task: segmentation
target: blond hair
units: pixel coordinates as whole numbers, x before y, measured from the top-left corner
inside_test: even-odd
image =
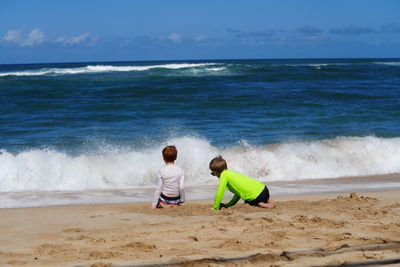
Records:
[[[227,164],[225,160],[220,156],[213,158],[210,162],[209,167],[212,171],[220,173],[225,170],[227,169]]]

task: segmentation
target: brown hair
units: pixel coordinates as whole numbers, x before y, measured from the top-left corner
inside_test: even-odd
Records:
[[[174,162],[176,160],[177,156],[177,150],[175,146],[166,146],[162,151],[163,159],[167,162]]]
[[[210,162],[209,167],[212,171],[220,173],[225,170],[227,169],[227,164],[225,160],[220,156],[213,158]]]

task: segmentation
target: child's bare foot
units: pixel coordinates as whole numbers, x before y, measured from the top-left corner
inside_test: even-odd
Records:
[[[275,207],[276,207],[276,203],[271,199],[270,200],[269,198],[268,203],[270,203]]]
[[[271,208],[271,209],[276,207],[275,203],[269,203],[259,202],[258,205],[259,207],[266,208]]]

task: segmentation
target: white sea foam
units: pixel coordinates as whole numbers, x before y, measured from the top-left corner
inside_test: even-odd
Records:
[[[195,137],[182,137],[173,139],[152,148],[140,150],[131,148],[120,149],[114,148],[107,148],[100,152],[83,153],[77,156],[72,156],[65,153],[53,150],[29,150],[16,154],[12,154],[4,150],[0,151],[0,192],[37,191],[52,191],[56,190],[65,191],[140,188],[153,187],[153,183],[159,168],[164,164],[161,158],[161,148],[167,144],[175,144],[179,150],[177,162],[185,171],[187,185],[215,184],[217,180],[209,174],[208,163],[214,156],[221,155],[227,160],[229,168],[266,182],[271,181],[290,181],[314,178],[328,178],[382,174],[400,172],[400,138],[356,137],[343,137],[334,139],[311,142],[301,142],[289,143],[266,146],[252,146],[245,143],[237,146],[221,149],[211,145],[207,140]]]
[[[216,67],[214,68],[208,68],[205,70],[209,71],[213,71],[217,72],[226,70],[226,68],[224,67]]]
[[[400,62],[373,62],[374,64],[383,65],[398,66],[400,66]]]
[[[4,72],[0,73],[0,77],[5,76],[37,76],[54,74],[63,75],[80,74],[91,73],[114,72],[144,71],[155,69],[175,69],[194,68],[198,68],[208,66],[219,65],[216,63],[177,63],[175,64],[161,64],[157,65],[137,66],[124,66],[102,65],[89,65],[84,67],[68,68],[47,68],[35,70],[24,71],[8,72]]]
[[[298,64],[285,64],[285,66],[294,67],[304,66],[307,67],[313,67],[319,69],[323,67],[336,66],[343,66],[354,65],[354,63],[300,63]],[[278,66],[283,66],[281,65],[275,65]]]

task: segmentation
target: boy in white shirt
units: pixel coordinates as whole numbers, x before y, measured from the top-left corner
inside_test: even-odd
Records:
[[[166,165],[159,170],[156,182],[156,186],[155,195],[152,203],[151,208],[160,208],[166,205],[180,205],[185,202],[184,185],[184,173],[182,169],[173,164],[177,157],[177,150],[175,146],[166,146],[162,151],[163,158]]]

